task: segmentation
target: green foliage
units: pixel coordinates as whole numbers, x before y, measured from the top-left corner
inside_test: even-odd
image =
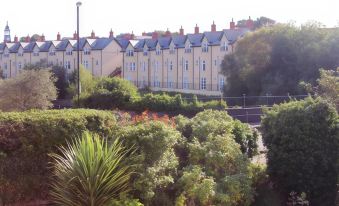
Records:
[[[145,206],[137,199],[124,199],[120,200],[115,200],[111,202],[110,206]]]
[[[24,70],[19,74],[16,77],[3,80],[0,79],[0,111],[23,111],[31,109],[47,109],[53,105],[51,101],[55,100],[57,96],[57,91],[55,85],[54,87],[55,78],[53,78],[51,72],[47,70]]]
[[[46,198],[50,174],[50,170],[48,166],[49,159],[47,154],[55,151],[55,145],[66,144],[66,140],[70,141],[80,135],[86,130],[100,134],[102,136],[109,136],[116,127],[116,122],[115,118],[111,112],[79,109],[81,110],[58,110],[0,113],[0,155],[0,173],[0,197],[6,196],[8,202],[12,202],[20,200],[28,200],[34,197],[42,199]]]
[[[225,56],[222,66],[222,72],[226,77],[228,83],[225,88],[225,94],[228,96],[240,96],[244,94],[255,96],[269,93],[277,95],[296,94],[302,94],[306,93],[298,85],[300,81],[311,82],[309,83],[314,84],[319,76],[319,68],[323,67],[332,69],[336,68],[339,63],[338,53],[339,49],[339,29],[325,29],[320,25],[315,23],[299,26],[278,24],[274,26],[260,29],[247,35],[238,42],[234,53]]]
[[[96,78],[94,78],[90,71],[89,71],[86,69],[81,65],[80,66],[80,83],[81,95],[83,96],[87,96],[93,92],[95,88],[96,84]],[[78,76],[78,72],[79,71],[75,70],[70,78],[71,85],[69,86],[68,91],[71,96],[76,96],[77,92],[77,88],[78,80],[77,82]]]
[[[123,147],[121,142],[117,139],[109,145],[106,140],[96,135],[85,132],[80,139],[75,140],[74,142],[66,147],[60,147],[61,154],[51,153],[53,161],[53,181],[51,185],[51,196],[52,200],[56,205],[69,206],[79,205],[100,206],[108,205],[112,200],[127,192],[129,179],[132,171],[130,166],[123,162],[128,151]]]
[[[174,148],[180,137],[180,133],[174,129],[160,122],[150,122],[141,124],[124,127],[124,128],[117,132],[115,136],[120,138],[128,148],[134,145],[137,149],[135,153],[137,155],[128,158],[128,162],[135,165],[135,173],[132,177],[132,184],[135,191],[134,192],[135,197],[141,198],[147,205],[153,202],[158,201],[158,205],[166,205],[165,202],[159,202],[156,198],[164,192],[170,185],[174,183],[174,178],[178,164],[178,160],[174,152]]]
[[[54,77],[56,80],[55,85],[57,89],[58,93],[58,99],[64,99],[68,97],[69,96],[68,91],[69,84],[68,77],[67,69],[61,66],[53,66],[52,68],[52,72]]]
[[[302,101],[296,101],[275,106],[270,110],[266,111],[262,121],[263,135],[264,142],[268,149],[267,160],[268,158],[268,173],[274,182],[284,191],[286,195],[293,190],[298,194],[305,192],[311,205],[335,205],[336,185],[338,181],[338,159],[339,151],[338,116],[335,109],[330,106],[327,102],[319,98],[315,99],[309,98]]]
[[[318,86],[316,91],[318,95],[332,103],[336,106],[338,112],[339,110],[339,69],[338,67],[336,71],[334,71],[321,69],[320,72],[320,78],[317,80]]]

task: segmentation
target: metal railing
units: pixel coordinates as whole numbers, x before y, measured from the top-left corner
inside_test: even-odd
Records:
[[[222,91],[223,85],[215,84],[202,84],[201,82],[196,83],[176,82],[172,82],[148,81],[129,81],[132,82],[136,87],[141,88],[149,87],[152,88],[157,88],[162,89],[160,88],[169,89],[195,90],[210,91]]]

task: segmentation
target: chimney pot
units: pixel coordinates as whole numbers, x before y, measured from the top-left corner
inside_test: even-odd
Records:
[[[171,33],[167,27],[167,30],[165,34],[166,37],[170,37],[171,35]]]
[[[91,34],[91,38],[94,39],[95,38],[95,34],[93,30],[92,30]]]
[[[232,17],[232,21],[230,23],[230,29],[235,29],[235,23]]]
[[[14,41],[16,44],[18,42],[18,38],[15,34]]]
[[[111,29],[109,34],[109,38],[113,38],[114,36],[113,30]]]
[[[76,40],[77,40],[77,35],[78,37],[76,30],[73,35],[73,39]]]
[[[28,34],[25,39],[25,42],[28,42],[26,43],[30,42],[30,36]]]
[[[158,39],[158,34],[155,30],[152,34],[152,39]]]
[[[59,32],[58,31],[57,37],[57,41],[60,41],[61,40],[61,36]]]
[[[40,41],[43,42],[45,41],[45,37],[43,33],[40,38]]]

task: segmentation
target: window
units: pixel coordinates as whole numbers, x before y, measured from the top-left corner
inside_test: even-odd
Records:
[[[202,77],[201,80],[201,85],[200,83],[201,89],[202,90],[206,90],[206,77]]]
[[[65,69],[70,69],[71,67],[70,61],[66,61],[65,64]]]
[[[191,44],[188,44],[185,49],[185,53],[191,53],[192,49],[191,46],[192,48]]]
[[[143,50],[143,56],[147,56],[148,54],[148,50],[149,49],[145,48]]]
[[[202,52],[207,53],[208,51],[208,43],[204,42],[202,46]]]
[[[183,84],[183,88],[185,89],[189,89],[188,77],[184,77]]]
[[[146,62],[142,62],[142,69],[145,73],[146,69]]]
[[[160,87],[160,81],[156,80],[158,79],[156,76],[153,83],[154,87]]]
[[[173,63],[174,62],[170,61],[169,66],[169,70],[172,71],[173,69]]]
[[[39,52],[38,51],[34,51],[33,54],[33,56],[39,56]]]
[[[7,51],[5,51],[3,56],[7,58],[8,56],[9,58],[9,52]]]
[[[158,72],[159,68],[159,62],[157,61],[156,60],[155,64],[154,68],[155,66],[155,72]]]
[[[130,50],[127,50],[126,55],[126,56],[130,56],[130,57],[134,56],[134,52],[131,48]]]
[[[220,50],[223,51],[228,51],[228,42],[224,42],[221,46]]]
[[[7,63],[4,63],[4,68],[6,71],[8,67]]]
[[[188,71],[189,66],[188,61],[187,59],[185,62],[185,67],[184,65],[185,71]]]
[[[18,62],[17,67],[17,69],[22,69],[22,63],[20,62]]]
[[[136,71],[136,66],[135,62],[131,62],[130,65],[130,71]]]
[[[224,87],[225,83],[225,78],[224,77],[220,77],[219,82],[219,90],[222,91]]]
[[[202,71],[206,71],[206,61],[204,59],[202,62],[201,69],[202,67]]]
[[[88,60],[84,60],[83,63],[84,66],[87,70],[89,68],[89,64]]]
[[[175,54],[175,47],[173,46],[171,46],[169,52],[171,54]]]
[[[84,48],[83,51],[84,55],[90,55],[91,53],[90,49],[88,48]]]
[[[49,56],[55,56],[56,53],[54,49],[51,49],[49,52]]]
[[[69,55],[67,56],[72,55],[72,50],[73,52],[72,48],[70,48],[66,50],[66,55]]]
[[[22,57],[23,56],[23,52],[21,51],[22,52],[18,52],[17,56]]]
[[[168,84],[168,88],[174,88],[174,82],[171,80],[169,80]]]
[[[98,66],[99,65],[99,61],[97,59],[96,61],[96,65]]]
[[[160,47],[157,47],[156,50],[156,55],[161,55],[161,51]]]

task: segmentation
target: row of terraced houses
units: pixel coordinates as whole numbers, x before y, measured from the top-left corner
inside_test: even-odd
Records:
[[[197,24],[192,34],[184,34],[184,29],[180,28],[179,33],[171,34],[168,30],[162,35],[156,32],[149,35],[145,34],[141,36],[127,35],[114,37],[112,30],[107,38],[99,38],[92,32],[90,37],[80,38],[80,63],[95,76],[114,76],[118,75],[132,82],[139,88],[147,87],[153,90],[172,91],[211,95],[218,95],[226,83],[225,78],[220,72],[222,61],[225,55],[234,51],[237,40],[245,35],[253,26],[253,22],[250,18],[247,22],[248,28],[236,28],[234,21],[230,21],[230,28],[217,31],[214,21],[211,27],[211,31],[201,33]],[[29,36],[19,42],[17,36],[11,41],[8,24],[5,29],[4,42],[0,44],[0,68],[5,78],[15,77],[27,64],[34,64],[41,61],[45,61],[50,65],[56,65],[64,67],[71,74],[77,67],[77,36],[75,32],[72,38],[64,38],[58,33],[56,40],[46,41],[43,35],[36,41],[31,41]]]

